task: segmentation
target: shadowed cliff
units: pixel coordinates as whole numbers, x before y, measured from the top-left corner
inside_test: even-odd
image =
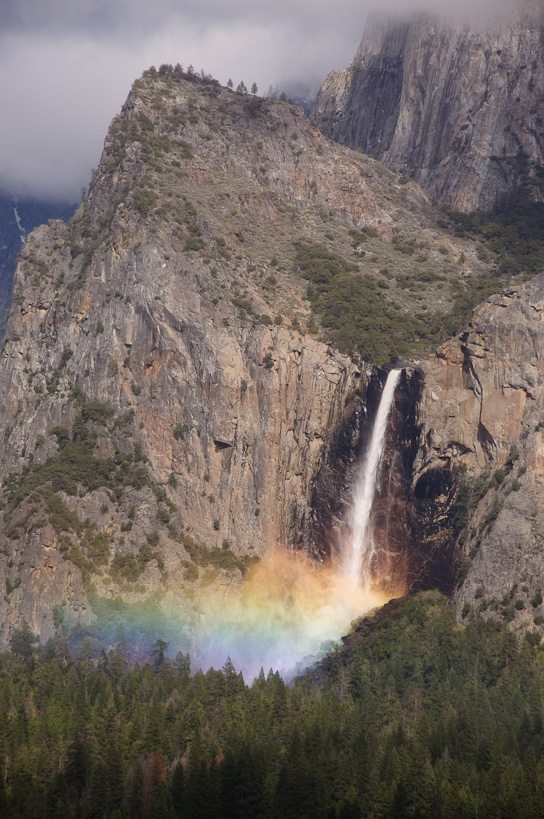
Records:
[[[501,195],[537,171],[543,162],[542,124],[544,115],[544,14],[542,4],[527,1],[510,13],[468,25],[423,14],[406,20],[376,14],[371,18],[350,69],[329,75],[322,88],[312,115],[315,122],[339,142],[375,156],[390,167],[415,179],[437,203],[458,211],[489,210]]]

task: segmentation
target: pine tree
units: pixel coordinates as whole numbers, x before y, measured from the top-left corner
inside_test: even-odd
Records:
[[[127,802],[127,811],[128,819],[142,819],[144,815],[144,773],[141,763],[137,762],[133,769],[129,773],[126,784]]]
[[[144,804],[147,809],[153,798],[160,792],[166,789],[167,779],[167,770],[165,757],[161,750],[157,749],[152,754],[146,766],[144,777]]]
[[[172,776],[171,789],[172,803],[177,816],[179,817],[183,816],[185,807],[185,774],[183,766],[179,761],[175,768]]]
[[[160,667],[161,667],[165,660],[165,654],[168,648],[169,644],[163,640],[159,638],[154,644],[152,649],[151,656],[152,664],[155,671],[158,671]]]
[[[27,665],[33,664],[33,645],[38,642],[38,637],[31,632],[29,624],[24,620],[21,628],[14,631],[12,635],[10,643],[12,654]]]

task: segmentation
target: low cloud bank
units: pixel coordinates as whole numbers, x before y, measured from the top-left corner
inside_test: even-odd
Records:
[[[371,0],[343,0],[333,5],[327,0],[278,0],[275,4],[243,0],[209,0],[204,4],[199,0],[157,0],[151,5],[145,0],[64,0],[17,0],[0,8],[0,109],[3,115],[0,119],[0,187],[14,194],[51,198],[77,199],[81,187],[88,183],[91,168],[97,166],[107,127],[126,97],[132,81],[151,65],[179,62],[210,73],[224,84],[231,77],[236,85],[242,79],[249,87],[255,80],[262,94],[271,86],[297,80],[316,85],[330,70],[347,67],[362,36]],[[444,0],[382,0],[380,10],[408,12],[417,10],[448,11],[451,3]],[[456,0],[455,9],[459,12],[501,10],[507,0]]]

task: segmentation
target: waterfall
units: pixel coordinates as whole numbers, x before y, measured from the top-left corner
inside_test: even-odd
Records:
[[[401,370],[390,370],[382,394],[375,420],[371,439],[354,484],[349,526],[350,532],[348,551],[344,560],[344,572],[356,583],[362,582],[364,588],[369,590],[371,583],[371,568],[375,551],[371,528],[369,525],[373,502],[380,475],[380,467],[385,446],[387,425],[394,398],[394,394]]]

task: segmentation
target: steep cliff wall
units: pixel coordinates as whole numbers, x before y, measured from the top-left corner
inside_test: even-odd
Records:
[[[0,471],[3,477],[0,570],[6,591],[0,600],[1,644],[24,619],[46,640],[61,615],[68,626],[93,619],[87,591],[133,601],[171,591],[197,612],[202,588],[220,591],[240,582],[249,560],[276,546],[303,546],[317,556],[327,552],[313,528],[312,503],[318,473],[344,422],[348,424],[367,378],[356,355],[344,356],[315,336],[319,329],[306,298],[308,283],[296,273],[295,242],[325,243],[332,265],[333,251],[354,261],[335,268],[344,277],[366,277],[374,293],[382,291],[408,321],[425,292],[441,312],[450,309],[443,281],[462,281],[467,271],[482,268],[471,243],[451,239],[445,252],[436,214],[416,185],[405,185],[378,163],[330,142],[293,106],[232,93],[207,80],[172,70],[148,72],[134,87],[120,115],[113,122],[87,197],[68,226],[59,220],[35,230],[26,243],[15,278],[12,307],[0,363]],[[414,251],[410,236],[416,236],[429,268],[420,288],[397,273],[399,293],[385,264],[393,257],[406,267]]]
[[[284,149],[274,130],[279,127],[313,142],[312,151],[325,142],[312,134],[298,109],[237,97],[212,85],[148,78],[139,82],[108,136],[103,157],[88,198],[69,227],[60,221],[36,230],[27,242],[16,276],[12,311],[1,361],[2,473],[19,472],[5,495],[2,561],[7,593],[0,603],[3,640],[23,616],[44,639],[52,633],[54,607],[67,603],[65,622],[91,616],[81,577],[92,578],[100,593],[138,597],[170,586],[184,589],[210,566],[198,544],[213,550],[218,569],[206,579],[218,585],[235,582],[244,566],[243,556],[261,555],[269,545],[286,545],[305,524],[313,478],[330,432],[343,418],[347,396],[358,386],[360,375],[352,362],[296,329],[308,313],[301,288],[272,260],[276,238],[300,230],[306,208],[326,195],[328,208],[352,225],[385,224],[391,220],[361,179],[357,199],[343,195],[341,163],[325,188],[319,173],[332,177],[333,150],[311,169],[316,188],[309,192],[309,158]],[[267,174],[275,159],[266,197],[252,178]]]
[[[3,337],[10,299],[17,257],[27,236],[33,228],[53,218],[58,219],[68,219],[73,213],[76,207],[75,203],[48,201],[39,201],[23,197],[15,197],[0,190],[0,341]]]
[[[490,208],[501,194],[520,182],[522,175],[543,164],[544,78],[544,24],[542,4],[528,0],[508,15],[469,26],[424,15],[406,21],[380,16],[372,17],[350,69],[331,75],[324,83],[313,113],[314,120],[337,141],[378,157],[388,166],[417,180],[434,201],[460,211]]]
[[[441,217],[415,183],[408,183],[376,161],[326,139],[294,106],[234,93],[207,79],[166,67],[138,79],[120,115],[113,122],[88,195],[69,224],[57,220],[34,231],[27,240],[16,274],[9,321],[0,361],[0,574],[6,592],[0,600],[1,645],[24,620],[46,640],[61,618],[68,627],[94,620],[97,597],[135,602],[147,599],[167,608],[173,598],[197,621],[201,596],[211,590],[220,597],[239,584],[252,559],[275,547],[303,548],[319,561],[335,550],[334,529],[346,506],[351,472],[368,430],[377,379],[361,356],[360,339],[386,358],[398,343],[406,351],[423,349],[464,314],[450,310],[496,273],[470,240],[444,231]],[[433,497],[418,498],[426,519],[425,529],[414,529],[411,478],[420,425],[415,413],[422,376],[412,368],[398,397],[386,463],[387,477],[375,511],[403,565],[391,568],[390,587],[402,576],[413,586],[451,576],[452,550],[440,551],[443,530]],[[386,484],[397,487],[392,506],[385,491]]]
[[[544,445],[542,421],[544,412],[544,274],[529,282],[490,299],[476,312],[467,332],[419,365],[425,379],[417,418],[421,428],[421,447],[415,461],[414,495],[436,509],[437,526],[433,546],[442,546],[447,554],[458,548],[458,583],[455,599],[460,618],[472,610],[512,619],[514,627],[530,626],[535,617],[540,632],[543,613],[541,591],[544,587],[544,562],[541,545],[544,531],[544,506],[542,500],[544,473]]]

